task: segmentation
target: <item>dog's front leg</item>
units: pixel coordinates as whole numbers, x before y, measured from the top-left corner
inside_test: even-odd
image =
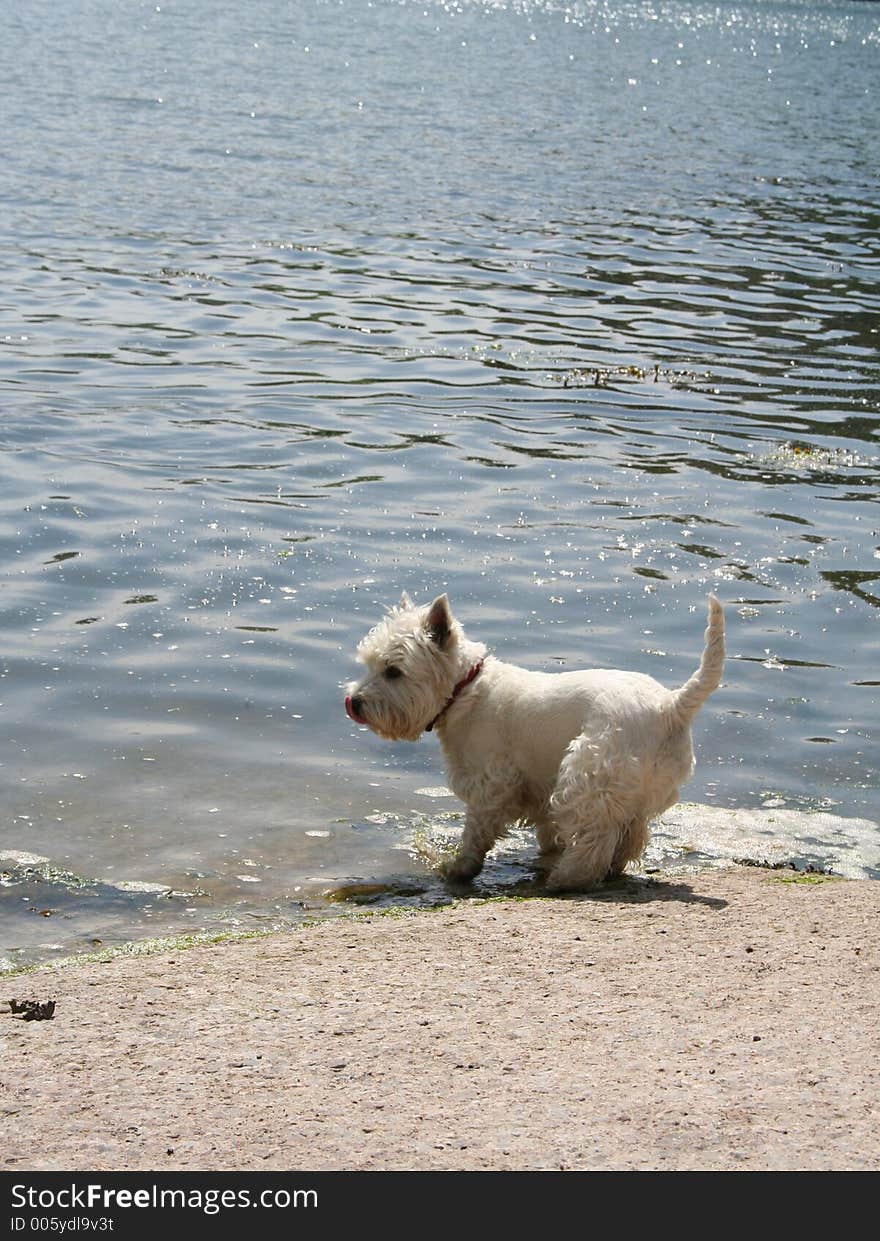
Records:
[[[464,831],[456,855],[445,870],[445,878],[453,882],[469,882],[482,870],[485,856],[503,830],[503,823],[499,823],[495,817],[468,807]]]

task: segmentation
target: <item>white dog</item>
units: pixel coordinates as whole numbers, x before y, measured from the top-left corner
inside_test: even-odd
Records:
[[[466,823],[458,851],[445,873],[452,881],[469,881],[481,870],[487,850],[516,822],[534,824],[549,890],[585,890],[621,871],[647,847],[649,821],[674,803],[695,765],[689,726],[698,709],[720,683],[724,654],[724,619],[720,601],[709,595],[709,620],[699,669],[681,688],[669,691],[648,675],[626,671],[596,670],[548,673],[528,671],[487,654],[485,645],[469,640],[452,615],[446,595],[420,608],[405,595],[359,644],[357,654],[367,673],[349,687],[344,706],[350,718],[390,740],[414,740],[435,728],[442,744],[452,789],[467,805]]]

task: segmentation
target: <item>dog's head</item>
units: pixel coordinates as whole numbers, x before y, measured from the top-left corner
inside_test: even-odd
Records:
[[[346,687],[345,708],[349,717],[389,740],[417,740],[444,708],[457,682],[462,659],[462,629],[452,615],[446,595],[441,595],[429,605],[415,606],[404,592],[398,606],[389,609],[387,615],[358,643],[357,658],[366,668],[365,676]]]

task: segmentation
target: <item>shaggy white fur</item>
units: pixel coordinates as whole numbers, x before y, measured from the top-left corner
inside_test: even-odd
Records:
[[[716,596],[709,595],[709,618],[700,666],[683,687],[670,691],[648,675],[624,671],[596,670],[554,673],[531,672],[486,654],[484,645],[467,639],[444,594],[427,606],[415,607],[406,595],[360,642],[357,654],[367,673],[349,686],[344,705],[350,718],[390,740],[415,740],[435,726],[442,745],[452,789],[467,805],[466,823],[459,849],[446,874],[451,881],[469,881],[481,870],[487,850],[516,822],[534,824],[549,890],[585,890],[621,871],[644,852],[651,819],[673,804],[695,765],[689,726],[698,709],[720,683],[725,651],[723,610]]]

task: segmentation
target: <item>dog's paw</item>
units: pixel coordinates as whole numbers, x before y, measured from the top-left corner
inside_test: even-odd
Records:
[[[550,872],[544,883],[544,889],[548,894],[565,893],[571,893],[586,894],[594,891],[600,886],[601,881],[591,877],[568,873],[557,868]]]
[[[454,883],[468,883],[482,870],[482,861],[468,856],[460,856],[455,858],[444,868],[443,877],[448,881]]]

